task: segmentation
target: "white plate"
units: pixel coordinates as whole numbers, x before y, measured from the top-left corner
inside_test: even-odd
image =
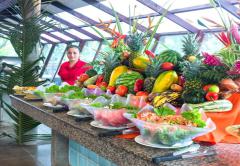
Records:
[[[43,103],[43,105],[49,108],[54,109],[63,108],[65,106],[59,105],[53,105],[50,103]]]
[[[69,110],[66,114],[70,116],[81,118],[92,117],[92,115],[82,114],[75,114],[70,111]]]
[[[140,135],[136,137],[135,138],[135,142],[137,142],[139,144],[150,147],[164,149],[172,149],[185,147],[190,145],[194,142],[192,141],[190,141],[182,143],[178,143],[174,145],[170,146],[161,144],[157,144],[151,143],[148,141],[143,139],[141,135]]]
[[[89,124],[92,126],[98,128],[109,130],[118,130],[130,128],[134,126],[135,125],[131,123],[124,126],[115,127],[111,126],[106,126],[97,121],[93,121]]]

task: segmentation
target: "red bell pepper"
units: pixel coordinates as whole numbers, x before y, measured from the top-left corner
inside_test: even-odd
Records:
[[[100,83],[103,82],[104,76],[103,75],[100,75],[97,77],[96,84],[98,87]]]
[[[137,79],[134,85],[134,92],[137,92],[142,90],[144,82],[145,81],[141,79]]]
[[[154,58],[155,56],[155,54],[149,50],[145,50],[145,55],[146,53],[149,57]]]

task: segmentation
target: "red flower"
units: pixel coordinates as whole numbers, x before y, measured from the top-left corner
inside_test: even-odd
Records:
[[[212,55],[206,52],[202,52],[204,58],[203,63],[210,66],[221,66],[224,64],[222,63],[220,58],[214,55]]]
[[[240,34],[238,32],[238,25],[232,25],[230,31],[233,37],[237,43],[238,44],[240,44]]]
[[[223,44],[227,47],[231,45],[230,34],[229,35],[228,31],[226,35],[224,32],[222,32],[218,34],[217,37]]]

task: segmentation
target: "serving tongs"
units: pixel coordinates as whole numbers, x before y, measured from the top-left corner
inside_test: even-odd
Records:
[[[115,130],[107,131],[99,132],[98,135],[100,137],[108,137],[120,135],[124,135],[128,134],[139,133],[139,130],[136,128],[135,127],[131,128],[122,130]]]
[[[167,154],[168,155],[160,156],[156,156],[152,158],[152,162],[156,164],[158,164],[162,162],[176,160],[180,159],[184,159],[198,157],[207,156],[216,155],[216,151],[214,150],[207,149],[203,149],[199,150],[200,146],[199,144],[194,144],[190,146],[179,150],[175,152]]]

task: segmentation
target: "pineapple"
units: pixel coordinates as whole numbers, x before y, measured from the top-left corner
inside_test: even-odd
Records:
[[[184,89],[187,90],[202,89],[202,87],[203,85],[201,80],[194,78],[196,79],[187,80],[184,84]]]
[[[155,58],[151,59],[149,60],[151,60],[151,64],[148,64],[148,65],[145,71],[146,79],[144,81],[144,91],[147,91],[149,94],[152,90],[156,79],[157,78],[161,71],[160,69],[161,63],[162,62]]]
[[[182,40],[183,44],[183,48],[182,49],[185,55],[184,58],[190,60],[188,61],[194,62],[196,59],[196,55],[198,55],[201,44],[201,40],[198,36],[198,35],[189,34]]]
[[[133,32],[135,33],[130,34],[128,38],[127,39],[127,44],[131,52],[129,56],[129,63],[130,67],[134,68],[133,67],[133,59],[141,55],[142,55],[142,51],[144,47],[144,43],[145,37],[143,33]]]
[[[112,54],[114,53],[110,54],[109,54],[104,57],[104,70],[103,68],[104,74],[104,81],[108,83],[110,79],[111,74],[114,69],[115,68],[120,65],[120,58],[118,54]]]

